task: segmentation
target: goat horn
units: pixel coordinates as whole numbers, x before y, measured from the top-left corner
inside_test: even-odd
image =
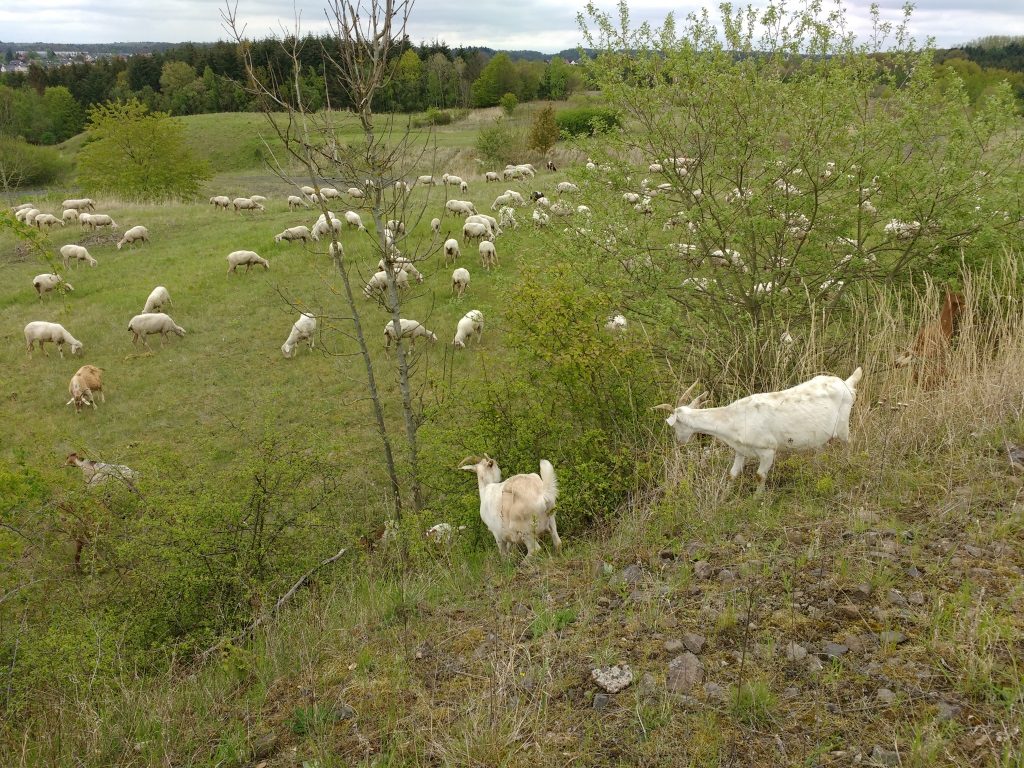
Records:
[[[670,404],[664,403],[652,407],[652,410],[674,412],[674,409]]]
[[[698,381],[694,381],[686,391],[680,396],[678,401],[679,405],[683,404],[698,385]]]
[[[474,456],[467,456],[458,463],[460,467],[465,465],[468,463],[475,464],[479,463],[479,459]]]
[[[490,456],[485,452],[484,454],[484,458],[489,461],[491,461],[492,460]]]

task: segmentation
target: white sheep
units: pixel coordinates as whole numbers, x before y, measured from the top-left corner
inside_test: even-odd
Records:
[[[539,195],[535,200],[536,206],[547,209],[551,207],[551,202],[547,197],[543,195]]]
[[[227,272],[228,275],[236,271],[236,267],[244,265],[246,269],[248,273],[253,265],[258,265],[263,266],[265,270],[269,270],[269,262],[254,252],[249,250],[238,250],[230,253],[227,257],[229,265]]]
[[[501,226],[514,229],[518,228],[518,223],[515,217],[514,210],[512,207],[506,206],[499,209],[499,222]]]
[[[495,247],[492,241],[483,240],[479,244],[478,250],[480,255],[483,268],[488,271],[498,266],[498,261]]]
[[[359,214],[350,210],[345,212],[344,216],[345,220],[350,227],[358,229],[360,231],[365,231],[365,228]]]
[[[307,340],[310,351],[314,348],[314,333],[316,329],[316,318],[312,315],[305,313],[300,313],[300,317],[294,324],[285,343],[281,347],[284,358],[292,358],[299,341]]]
[[[231,199],[227,196],[223,195],[211,196],[208,203],[216,208],[214,209],[220,209],[227,210],[231,205]]]
[[[351,187],[346,190],[346,194],[350,197],[354,199],[361,199],[365,198],[365,194],[363,190],[355,187]]]
[[[329,256],[334,257],[344,257],[344,249],[341,243],[333,240],[328,244],[328,252]]]
[[[306,242],[311,239],[311,234],[309,229],[303,225],[287,228],[273,237],[276,244],[285,241],[291,242],[296,241]]]
[[[543,212],[538,209],[534,209],[532,216],[532,220],[537,227],[546,227],[550,220],[550,216],[546,213]]]
[[[287,203],[290,210],[292,210],[301,207],[309,207],[309,204],[301,197],[293,195],[289,195],[287,198]]]
[[[141,338],[145,347],[149,347],[146,336],[154,334],[161,334],[163,344],[169,333],[174,333],[180,337],[185,335],[186,331],[175,323],[171,317],[161,312],[151,312],[137,315],[130,320],[128,329],[133,335],[132,341],[133,345]]]
[[[419,271],[411,260],[400,255],[388,257],[393,269],[407,273],[418,283],[423,283],[425,278],[423,274]],[[378,263],[378,271],[385,270],[385,259],[381,258]]]
[[[559,194],[570,193],[577,193],[580,191],[578,186],[576,184],[566,181],[557,183],[556,190]]]
[[[67,209],[62,212],[62,219],[65,225],[72,222],[77,222],[80,214],[77,209]]]
[[[625,317],[620,314],[616,314],[605,323],[604,328],[609,331],[617,332],[626,330],[628,323]]]
[[[491,206],[491,210],[498,210],[499,208],[509,206],[512,202],[512,198],[506,193],[496,197]]]
[[[114,465],[81,458],[75,453],[70,453],[66,460],[65,466],[77,466],[82,470],[86,486],[93,487],[103,484],[109,479],[114,479],[127,485],[131,490],[135,491],[135,483],[138,478],[138,473],[125,465]]]
[[[388,284],[386,271],[382,270],[377,272],[372,276],[363,290],[364,297],[371,298],[375,293],[386,294]],[[408,274],[404,271],[399,270],[395,273],[394,277],[396,288],[404,290],[409,288],[409,279]]]
[[[242,210],[261,211],[265,210],[262,204],[251,199],[251,198],[239,197],[232,200],[232,206],[235,212],[241,212]]]
[[[156,311],[167,305],[171,304],[171,298],[167,289],[163,286],[157,286],[151,292],[147,298],[142,313],[151,313]]]
[[[414,344],[417,338],[423,337],[434,343],[437,339],[436,334],[430,331],[417,321],[400,318],[401,338],[410,338]],[[397,341],[395,330],[394,321],[392,320],[385,326],[384,333],[387,347],[390,347],[392,341]]]
[[[458,240],[451,238],[445,241],[444,246],[445,265],[456,262],[461,256]]]
[[[384,228],[395,236],[406,234],[406,226],[404,222],[400,220],[396,220],[392,219],[387,221]]]
[[[300,191],[304,197],[311,198],[315,195],[316,191],[314,187],[308,185],[300,186]]]
[[[341,193],[336,188],[328,187],[321,187],[319,191],[319,196],[321,200],[336,199],[340,199]]]
[[[894,236],[898,239],[912,239],[921,233],[921,224],[917,221],[904,221],[897,219],[893,219],[885,225],[884,230],[885,234]]]
[[[23,210],[27,210],[33,208],[37,208],[36,204],[30,202],[28,203],[23,203],[12,206],[10,209],[12,212],[16,213]]]
[[[586,218],[590,218],[592,214],[592,211],[590,207],[586,205],[578,205],[576,209],[577,215],[582,216]]]
[[[422,175],[417,178],[416,183],[431,186],[435,186],[436,182],[432,175]]]
[[[48,213],[41,213],[35,217],[32,223],[36,228],[41,229],[44,227],[50,228],[58,224],[64,226],[65,222],[60,218]]]
[[[83,349],[82,343],[76,339],[60,324],[43,321],[34,321],[27,324],[24,329],[27,348],[29,355],[33,351],[35,342],[39,344],[40,351],[47,355],[44,344],[50,342],[57,345],[59,356],[63,359],[63,344],[68,343],[72,355],[81,353]]]
[[[515,475],[502,482],[500,469],[496,462],[485,454],[483,458],[470,464],[462,463],[459,468],[477,474],[481,518],[493,535],[502,556],[507,556],[513,545],[522,543],[527,546],[527,559],[540,549],[538,538],[546,531],[550,533],[555,550],[560,550],[562,544],[557,532],[554,509],[558,494],[557,480],[552,465],[546,460],[540,460],[540,474],[533,473]]]
[[[72,285],[64,281],[63,277],[59,275],[50,273],[45,273],[36,276],[33,280],[33,285],[41,302],[44,294],[58,288],[62,291],[72,292],[74,289]]]
[[[435,217],[431,221],[430,226],[431,224],[431,230],[437,235],[440,231],[441,223],[440,219]]]
[[[394,189],[398,192],[408,194],[410,190],[410,184],[403,180],[399,180],[394,183]]]
[[[471,337],[475,335],[479,344],[482,340],[482,334],[484,323],[484,318],[483,313],[478,310],[471,310],[466,313],[462,319],[458,322],[455,337],[453,341],[453,346],[458,349],[464,349]]]
[[[84,198],[80,199],[71,199],[63,201],[61,205],[63,209],[74,209],[80,211],[91,211],[95,210],[95,204],[93,200],[88,198]]]
[[[109,215],[105,214],[86,213],[80,214],[79,219],[80,224],[94,230],[99,227],[109,227],[116,230],[118,226],[114,220]]]
[[[451,283],[452,290],[460,299],[464,294],[470,282],[470,274],[467,269],[460,267],[453,271]]]
[[[747,460],[755,458],[759,460],[757,472],[759,478],[758,493],[764,490],[767,475],[779,450],[805,450],[818,448],[835,438],[845,443],[849,441],[849,418],[856,396],[856,387],[862,376],[862,369],[858,367],[846,380],[833,376],[820,375],[786,390],[750,395],[723,407],[701,408],[707,392],[684,405],[696,385],[692,385],[681,397],[677,408],[664,403],[655,408],[671,412],[665,423],[674,428],[676,440],[683,445],[696,433],[709,434],[728,444],[736,453],[729,475],[734,480],[740,475]]]
[[[483,214],[475,214],[466,217],[466,223],[471,223],[476,222],[485,224],[488,228],[491,239],[503,233],[496,219],[491,216]]]
[[[97,263],[96,259],[91,256],[85,247],[75,244],[67,244],[58,249],[62,256],[65,268],[69,268],[71,260],[75,260],[76,266],[79,261],[86,261],[90,266],[95,267]]]
[[[464,201],[452,199],[447,201],[445,205],[445,211],[458,216],[465,216],[478,213],[473,203],[469,201]]]
[[[467,222],[463,227],[463,240],[468,243],[471,240],[483,240],[493,237],[490,227],[486,224],[478,222]]]
[[[21,208],[15,211],[15,218],[19,221],[26,223],[32,223],[25,220],[31,215],[33,218],[40,213],[39,209],[30,205],[29,207]]]
[[[496,182],[500,182],[501,178],[497,172],[489,171],[484,174],[485,183]]]
[[[92,365],[87,364],[78,369],[69,383],[69,393],[71,397],[65,405],[73,405],[77,414],[84,405],[91,405],[95,410],[96,404],[93,397],[96,392],[100,395],[101,401],[105,403],[105,397],[102,384],[102,369]]]
[[[465,183],[462,178],[446,173],[442,175],[442,183],[446,186],[458,186],[461,188]]]
[[[337,218],[333,212],[326,214],[321,214],[315,223],[310,235],[314,241],[319,241],[321,237],[325,236],[333,230],[336,233],[340,233],[342,226],[341,220]],[[328,214],[330,218],[331,224],[328,226],[327,219]]]
[[[514,190],[505,190],[504,195],[508,196],[514,206],[519,207],[524,206],[526,202],[522,195],[518,192]]]
[[[136,242],[149,243],[149,230],[144,226],[138,225],[126,230],[122,237],[116,245],[116,247],[119,251],[125,244],[133,245]]]

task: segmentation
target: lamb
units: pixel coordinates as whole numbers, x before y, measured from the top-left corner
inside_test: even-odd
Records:
[[[216,208],[214,209],[220,209],[227,210],[231,205],[231,199],[224,195],[211,196],[208,203]]]
[[[135,483],[138,478],[138,473],[127,466],[109,464],[81,458],[75,453],[69,453],[64,466],[77,466],[83,471],[86,487],[94,487],[105,483],[110,478],[121,482],[128,486],[130,490],[136,492]]]
[[[336,188],[328,187],[321,187],[319,191],[319,197],[321,200],[336,199],[341,199],[341,193]]]
[[[96,259],[91,256],[85,247],[75,244],[67,244],[58,249],[62,256],[65,268],[68,268],[72,259],[77,263],[79,261],[87,261],[91,267],[95,267],[97,263]]]
[[[545,163],[546,169],[552,172],[557,172],[557,168],[552,160],[548,159]]]
[[[258,265],[263,266],[265,270],[269,269],[269,262],[251,250],[241,250],[230,253],[227,257],[229,267],[226,273],[229,275],[235,271],[238,266],[245,265],[247,273],[253,265]]]
[[[31,224],[31,221],[27,218],[30,216],[33,218],[40,213],[39,209],[31,206],[30,207],[18,209],[15,213],[15,218],[20,222]]]
[[[34,343],[38,342],[40,351],[47,355],[44,345],[47,342],[55,343],[58,349],[59,355],[63,360],[63,346],[66,342],[70,347],[71,355],[80,354],[83,349],[82,343],[76,339],[60,324],[43,321],[34,321],[27,324],[24,329],[24,333],[29,355],[34,350]]]
[[[362,199],[365,197],[365,193],[360,189],[355,187],[351,187],[347,189],[346,194],[350,197],[357,199]]]
[[[401,338],[410,338],[414,344],[417,338],[424,337],[433,342],[437,341],[436,334],[430,331],[417,321],[400,318]],[[386,344],[389,349],[393,340],[397,342],[395,331],[394,321],[392,320],[385,326],[384,333]]]
[[[44,226],[50,228],[58,224],[64,227],[65,223],[62,219],[48,213],[41,213],[35,217],[32,223],[37,229],[42,229]]]
[[[478,213],[473,203],[468,201],[453,200],[446,201],[445,208],[446,212],[450,212],[454,215],[465,216]]]
[[[452,287],[452,292],[456,294],[459,298],[463,297],[464,293],[470,282],[470,274],[467,269],[460,267],[454,270],[451,283]]]
[[[90,405],[95,409],[96,404],[93,398],[95,393],[99,393],[101,401],[105,403],[105,396],[102,385],[102,369],[88,364],[79,368],[72,378],[69,384],[69,392],[71,396],[66,405],[74,404],[75,412],[79,413],[83,406]]]
[[[48,273],[44,273],[36,276],[33,280],[33,285],[41,301],[44,294],[58,288],[63,291],[71,292],[75,289],[68,283],[66,283],[60,275]]]
[[[412,261],[405,257],[399,256],[392,256],[389,259],[393,269],[407,273],[418,283],[424,283],[424,275],[417,269]],[[383,258],[378,261],[378,270],[385,270],[385,261]]]
[[[491,210],[497,210],[502,207],[508,207],[512,202],[512,198],[506,193],[496,197],[491,206]]]
[[[372,276],[363,290],[364,296],[369,299],[376,293],[384,294],[387,290],[387,275],[386,271],[382,270],[377,272]],[[406,272],[399,270],[394,276],[396,287],[401,290],[408,289],[409,285],[409,278]]]
[[[475,335],[479,344],[482,339],[482,333],[484,322],[484,315],[478,310],[471,310],[458,322],[453,345],[456,349],[464,349],[471,337]]]
[[[501,178],[498,173],[491,171],[485,172],[485,183],[496,182],[500,182]]]
[[[436,182],[432,175],[422,175],[417,178],[416,183],[431,186],[436,186]]]
[[[62,212],[62,220],[65,225],[72,222],[77,222],[80,215],[78,209],[67,209]]]
[[[243,210],[261,211],[265,210],[263,205],[249,198],[239,197],[232,200],[232,206],[235,212],[240,212]]]
[[[151,312],[137,315],[130,320],[128,329],[133,335],[132,341],[133,345],[141,338],[145,347],[149,347],[146,336],[154,334],[161,334],[163,345],[169,333],[174,333],[180,337],[186,334],[186,330],[177,325],[170,316],[161,312]]]
[[[167,289],[163,286],[157,286],[150,293],[145,303],[142,313],[151,313],[156,311],[167,305],[171,305],[171,298]]]
[[[483,268],[488,271],[498,266],[498,261],[495,247],[492,241],[485,240],[480,242],[478,248]]]
[[[559,194],[570,193],[577,193],[580,191],[578,186],[570,182],[564,181],[558,183],[556,186],[556,190]]]
[[[132,245],[136,242],[149,243],[149,230],[145,227],[140,225],[129,228],[124,234],[115,247],[119,250],[126,244]]]
[[[914,365],[913,381],[927,388],[933,387],[945,374],[945,363],[952,339],[957,330],[959,319],[965,307],[965,299],[963,295],[947,289],[939,319],[923,326],[919,331],[913,345],[895,360],[896,367],[906,367]]]
[[[93,200],[88,198],[84,198],[82,199],[71,199],[63,201],[61,205],[63,209],[74,209],[80,211],[95,211],[95,204]]]
[[[493,238],[489,225],[478,222],[467,222],[463,228],[463,236],[464,242],[468,242],[473,239],[480,240]]]
[[[515,475],[502,482],[500,469],[495,460],[484,454],[484,459],[466,458],[459,468],[476,474],[481,502],[480,509],[481,518],[493,535],[502,556],[508,556],[513,545],[523,543],[527,548],[527,560],[540,549],[538,538],[545,531],[549,532],[555,549],[561,551],[561,541],[557,532],[554,509],[558,494],[557,480],[552,465],[546,460],[540,460],[540,474],[533,473]]]
[[[518,223],[515,217],[514,210],[513,208],[507,206],[501,208],[499,212],[499,222],[502,227],[510,227],[514,229],[518,228]]]
[[[321,214],[315,223],[310,236],[315,241],[319,241],[321,237],[328,234],[332,229],[336,233],[340,232],[342,225],[341,221],[331,211],[326,214]],[[328,214],[330,218],[331,224],[327,225],[327,218]]]
[[[311,234],[309,229],[303,225],[287,228],[273,237],[276,244],[284,241],[300,241],[305,242],[311,240]]]
[[[300,207],[309,207],[309,204],[301,197],[293,195],[289,195],[287,198],[287,203],[290,210],[293,210]]]
[[[314,347],[314,333],[316,329],[316,318],[306,313],[300,313],[300,317],[294,324],[286,341],[281,347],[284,358],[290,358],[294,356],[295,349],[300,341],[306,340],[311,351]]]
[[[458,240],[451,238],[445,241],[444,245],[445,265],[456,262],[461,256]]]
[[[345,211],[344,217],[347,223],[350,227],[358,229],[360,231],[365,231],[365,228],[359,215],[359,214],[353,211]]]
[[[93,214],[87,213],[79,215],[79,223],[84,226],[94,231],[98,227],[109,227],[116,230],[118,226],[108,214]]]
[[[856,396],[856,387],[862,376],[862,370],[859,366],[846,380],[833,376],[820,375],[786,390],[750,395],[723,407],[700,408],[708,396],[706,392],[684,405],[697,384],[692,385],[680,398],[678,408],[663,403],[655,408],[671,412],[665,422],[674,429],[676,440],[681,444],[687,443],[694,433],[710,434],[728,444],[736,453],[729,475],[734,480],[740,475],[747,460],[757,458],[759,483],[757,493],[763,493],[768,473],[779,450],[805,450],[819,448],[835,438],[846,444],[849,440],[849,418]]]

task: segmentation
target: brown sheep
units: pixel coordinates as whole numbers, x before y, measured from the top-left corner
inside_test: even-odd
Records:
[[[103,369],[88,364],[79,368],[72,378],[69,384],[69,391],[71,398],[65,405],[74,404],[76,414],[86,405],[91,405],[93,409],[97,407],[93,399],[94,393],[99,393],[101,401],[105,403],[105,395],[103,391],[101,374]]]

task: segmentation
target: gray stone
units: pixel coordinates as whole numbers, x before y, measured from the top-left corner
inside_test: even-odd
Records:
[[[606,693],[599,692],[594,695],[592,706],[594,710],[600,712],[606,709],[610,702],[610,696]]]
[[[920,570],[916,566],[912,565],[907,570],[907,575],[912,578],[920,578],[922,574]]]
[[[705,695],[710,699],[722,703],[726,702],[728,695],[726,689],[714,682],[707,682],[704,687]]]
[[[907,637],[899,631],[887,630],[878,634],[879,641],[884,645],[890,644],[895,645],[901,644],[907,641]]]
[[[688,633],[684,633],[682,642],[687,650],[694,654],[700,654],[704,647],[706,640],[704,636],[696,633],[686,632]]]
[[[823,669],[823,665],[819,658],[813,655],[809,655],[807,658],[807,666],[809,671],[813,673],[819,672]]]
[[[876,763],[885,766],[898,766],[900,761],[898,752],[886,749],[876,744],[873,748],[870,755],[870,759]]]
[[[706,561],[700,560],[693,563],[693,573],[695,578],[699,580],[707,580],[713,575],[713,567]]]
[[[925,604],[925,597],[922,591],[914,591],[909,594],[907,599],[910,604],[914,605],[921,606]]]
[[[718,573],[717,578],[719,582],[724,584],[728,584],[732,583],[736,581],[736,576],[731,570],[723,569]]]
[[[823,647],[823,653],[827,658],[832,659],[839,658],[844,655],[849,651],[849,647],[843,644],[831,642],[826,642]]]
[[[677,653],[685,648],[684,641],[677,639],[671,639],[664,642],[664,649],[670,653]]]
[[[704,665],[698,657],[690,652],[685,652],[674,659],[670,662],[667,679],[667,686],[670,691],[677,693],[683,693],[689,691],[702,682],[704,674]]]
[[[968,544],[964,546],[964,551],[972,557],[981,559],[985,554],[983,550],[979,547],[972,545]]]
[[[940,701],[937,705],[937,712],[936,716],[938,721],[942,722],[955,719],[962,709],[959,705],[950,703],[945,701]]]
[[[880,703],[888,705],[894,703],[896,699],[896,695],[892,690],[883,687],[878,689],[876,693],[876,698]]]
[[[788,643],[786,650],[786,659],[792,662],[799,662],[806,658],[808,654],[807,650],[804,646],[792,641]]]
[[[616,693],[624,689],[630,685],[633,680],[633,674],[628,664],[624,664],[603,668],[596,668],[592,670],[591,675],[595,683],[607,693]]]
[[[613,586],[618,586],[623,584],[632,585],[640,581],[643,577],[643,570],[640,565],[632,564],[612,576],[610,583]]]
[[[887,594],[888,601],[892,604],[898,606],[903,607],[907,605],[907,600],[897,589],[890,589]]]

